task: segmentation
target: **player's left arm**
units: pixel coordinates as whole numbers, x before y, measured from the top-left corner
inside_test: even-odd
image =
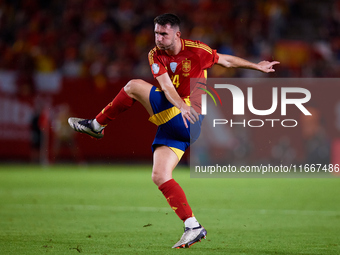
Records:
[[[253,63],[249,61],[235,56],[224,54],[216,53],[219,57],[217,64],[221,65],[227,68],[243,68],[252,69],[264,72],[265,73],[275,72],[275,70],[273,66],[280,63],[281,62],[275,61],[271,61],[273,62],[267,61],[262,61],[258,63]]]

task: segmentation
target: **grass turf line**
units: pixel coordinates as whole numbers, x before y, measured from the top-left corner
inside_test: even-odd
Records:
[[[174,177],[184,189],[195,215],[208,232],[208,238],[188,249],[176,250],[170,248],[182,236],[183,224],[169,207],[161,193],[151,181],[151,166],[90,166],[86,167],[68,166],[56,166],[45,168],[37,166],[0,166],[0,254],[176,254],[184,252],[188,254],[340,254],[339,234],[340,230],[340,179],[217,179],[190,179],[189,169],[183,168],[175,170]]]

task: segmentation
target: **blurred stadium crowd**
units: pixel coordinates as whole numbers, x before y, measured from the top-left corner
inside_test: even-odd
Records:
[[[32,73],[60,71],[66,77],[90,76],[105,79],[115,79],[123,77],[152,78],[147,60],[147,53],[154,46],[153,25],[153,18],[161,13],[170,12],[178,14],[183,22],[182,37],[201,40],[220,52],[239,56],[254,61],[265,59],[269,60],[274,59],[282,62],[275,77],[340,77],[340,1],[332,0],[271,0],[241,0],[237,1],[227,0],[188,0],[178,1],[152,0],[146,1],[137,0],[0,0],[0,70],[18,70],[19,77],[18,82],[33,85]],[[247,71],[232,70],[227,75],[234,77],[248,77]],[[221,69],[215,68],[210,75],[221,76]]]

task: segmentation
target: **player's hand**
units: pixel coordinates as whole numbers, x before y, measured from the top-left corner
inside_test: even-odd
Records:
[[[198,114],[193,108],[189,106],[184,103],[183,102],[183,106],[180,109],[184,123],[185,127],[187,128],[189,127],[187,121],[188,121],[192,124],[193,124],[200,119],[199,118]]]
[[[270,61],[262,61],[257,64],[258,65],[258,69],[263,72],[266,73],[275,72],[275,69],[273,69],[273,66],[277,64],[280,64],[280,62],[276,61],[268,62]]]

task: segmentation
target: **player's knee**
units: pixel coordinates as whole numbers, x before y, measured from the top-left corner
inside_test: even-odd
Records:
[[[159,186],[160,179],[158,174],[153,171],[151,177],[153,182],[158,186]]]
[[[156,171],[153,171],[152,174],[152,181],[158,186],[159,186],[165,182],[167,181],[164,175],[163,174]]]
[[[138,90],[138,89],[140,86],[142,80],[138,79],[134,79],[130,80],[125,86],[124,89],[126,93],[130,96],[135,95]]]

